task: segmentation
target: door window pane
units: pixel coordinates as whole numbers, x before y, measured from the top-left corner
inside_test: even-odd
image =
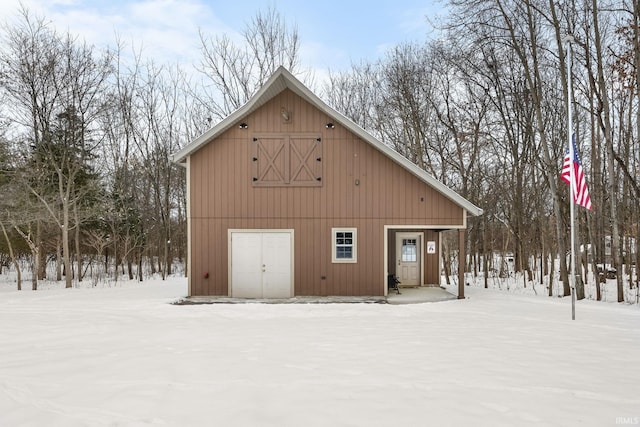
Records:
[[[402,262],[417,262],[417,239],[403,239],[401,255]]]

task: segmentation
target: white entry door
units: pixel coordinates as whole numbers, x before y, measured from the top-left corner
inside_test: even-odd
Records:
[[[421,247],[422,233],[396,233],[396,256],[397,260],[396,275],[400,281],[402,286],[421,286],[421,261],[422,257],[421,252]]]
[[[230,231],[231,259],[231,296],[238,298],[288,298],[292,296],[292,233],[291,231],[250,231]]]

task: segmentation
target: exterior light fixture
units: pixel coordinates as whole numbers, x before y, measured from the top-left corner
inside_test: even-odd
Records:
[[[332,123],[327,123],[326,126],[326,128],[330,129],[334,129],[335,127],[336,126]]]
[[[284,106],[282,107],[281,108],[281,115],[284,121],[288,122],[290,119],[290,114],[286,109]]]
[[[242,129],[246,129],[248,128],[248,124],[244,122],[242,122],[241,124],[240,122],[239,128]]]

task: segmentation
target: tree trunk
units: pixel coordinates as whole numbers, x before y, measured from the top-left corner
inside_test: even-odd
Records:
[[[168,276],[171,274],[171,270],[170,251],[170,240],[166,239],[164,245],[164,262],[165,266],[166,274],[163,274],[163,280]]]
[[[576,280],[575,284],[576,288],[576,299],[581,300],[585,298],[585,292],[583,279],[582,268],[582,258],[580,250],[575,250],[575,252],[573,250],[571,255],[575,257],[575,264],[577,269],[576,274]],[[579,228],[575,231],[576,235],[576,239],[575,246],[576,244],[576,249],[580,247],[580,239],[579,226],[576,226]],[[576,225],[577,223],[580,221],[576,221]]]
[[[118,256],[117,243],[115,239],[115,233],[114,235],[114,246],[112,259],[114,260],[114,279],[116,283],[118,280]]]
[[[56,243],[56,281],[60,282],[62,279],[62,242],[61,233],[58,233]]]
[[[37,246],[37,245],[32,248],[33,267],[32,276],[32,290],[35,291],[37,290],[38,282],[38,272],[40,261],[39,250]]]
[[[483,264],[482,269],[484,278],[483,280],[485,289],[489,288],[488,287],[488,280],[490,269],[490,262],[489,243],[487,239],[487,222],[486,215],[483,215],[482,222],[482,246],[481,244],[482,252],[482,256]]]
[[[63,254],[63,258],[65,274],[65,288],[72,288],[72,278],[73,274],[71,264],[70,248],[69,239],[69,208],[67,204],[63,202],[63,219],[62,236]]]
[[[550,264],[549,279],[548,292],[548,296],[551,297],[553,296],[553,284],[555,276],[555,258],[553,254],[551,252],[550,257]]]
[[[21,289],[21,272],[19,264],[17,260],[13,251],[12,244],[5,227],[1,221],[0,226],[6,241],[10,257],[14,266],[16,270],[17,290],[20,291]]]
[[[81,282],[83,277],[82,264],[82,260],[80,232],[80,226],[78,212],[77,203],[74,203],[74,207],[75,237],[75,246],[77,270],[77,278],[78,282]]]
[[[633,19],[634,50],[636,87],[636,98],[640,101],[640,2],[636,1],[634,2]],[[636,253],[636,262],[635,266],[636,278],[636,304],[639,304],[640,290],[640,273],[637,268],[640,268],[640,248],[638,242],[640,236],[636,236],[636,245],[635,249]],[[636,108],[636,137],[640,139],[640,108]]]
[[[599,95],[602,105],[601,112],[599,116],[600,124],[604,133],[607,155],[608,179],[608,185],[610,197],[609,200],[611,212],[611,227],[612,231],[611,246],[611,251],[612,261],[616,270],[617,292],[618,302],[624,302],[624,292],[622,280],[622,265],[618,214],[616,194],[618,194],[617,187],[617,181],[615,175],[615,155],[611,125],[609,98],[604,74],[603,61],[603,55],[598,16],[599,14],[597,0],[592,0],[592,11],[594,38],[596,51],[597,79],[599,91]]]
[[[35,241],[38,246],[37,254],[38,254],[37,270],[37,274],[38,280],[46,280],[46,263],[43,258],[44,254],[42,232],[42,223],[38,219],[36,229],[36,237]]]
[[[447,243],[447,239],[445,238],[446,239],[441,239],[442,245],[443,243],[442,258],[443,266],[445,277],[445,283],[450,286],[450,264],[449,266],[450,261],[449,246]]]
[[[581,300],[585,298],[585,292],[583,279],[581,274],[576,274],[576,284],[575,282],[576,290],[576,298],[577,300]],[[578,267],[581,267],[581,263],[578,263]]]

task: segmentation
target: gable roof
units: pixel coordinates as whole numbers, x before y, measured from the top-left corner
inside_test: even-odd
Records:
[[[185,162],[186,158],[211,140],[217,137],[248,115],[260,107],[287,88],[332,118],[338,124],[343,126],[363,140],[371,145],[421,180],[473,215],[477,216],[482,214],[483,210],[470,202],[393,149],[383,143],[351,120],[328,105],[312,92],[287,70],[281,65],[268,80],[247,103],[208,130],[177,152],[171,156],[171,160],[177,163]]]

